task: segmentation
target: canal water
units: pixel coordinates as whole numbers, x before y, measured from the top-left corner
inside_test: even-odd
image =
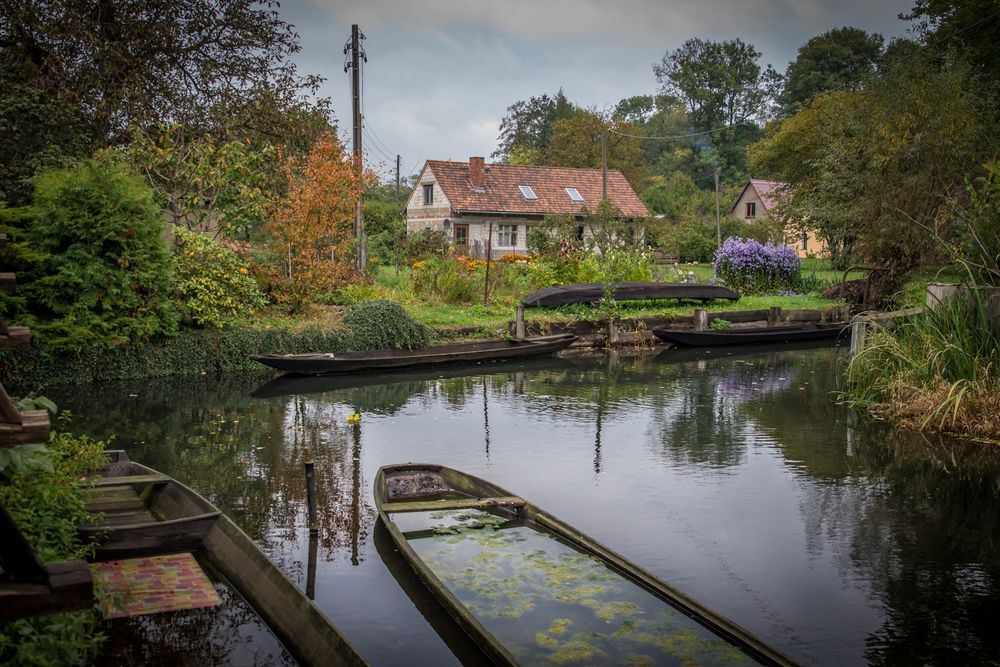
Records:
[[[72,430],[108,438],[135,459],[193,486],[231,516],[316,602],[373,665],[478,664],[483,660],[428,597],[377,524],[371,484],[380,465],[405,462],[437,462],[491,480],[565,520],[803,663],[821,665],[997,664],[1000,660],[1000,531],[998,527],[1000,452],[988,445],[939,441],[860,419],[834,399],[846,359],[835,347],[787,350],[667,351],[628,357],[613,354],[383,376],[270,380],[268,375],[233,375],[80,386],[47,393],[73,415]],[[234,603],[227,611],[153,616],[111,626],[110,664],[141,663],[167,641],[171,664],[279,664],[290,660],[247,610]],[[310,546],[302,462],[308,450],[316,460],[320,500],[320,538]]]

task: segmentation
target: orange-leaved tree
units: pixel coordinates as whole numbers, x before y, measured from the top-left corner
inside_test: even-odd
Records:
[[[276,260],[265,270],[270,278],[275,298],[295,312],[303,310],[315,295],[360,278],[355,266],[355,246],[353,236],[353,222],[356,202],[362,189],[364,178],[359,176],[353,160],[346,156],[342,144],[330,133],[319,138],[305,157],[288,159],[284,166],[289,184],[287,193],[277,204],[266,227],[269,234],[268,246]]]

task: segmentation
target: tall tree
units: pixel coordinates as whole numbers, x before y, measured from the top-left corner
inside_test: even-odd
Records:
[[[0,117],[11,112],[10,107],[31,94],[38,104],[56,104],[74,111],[73,124],[87,138],[51,136],[55,151],[67,153],[82,151],[80,146],[127,142],[130,127],[160,122],[185,124],[192,130],[214,131],[250,98],[265,98],[265,91],[286,108],[293,102],[306,103],[320,81],[315,77],[301,77],[290,57],[299,50],[298,35],[278,14],[276,0],[64,0],[13,0],[0,4],[0,70],[19,96],[0,98]],[[21,154],[32,138],[23,132],[0,133],[0,154]],[[25,173],[12,174],[14,181],[25,177]],[[26,113],[38,115],[38,110],[29,106]]]
[[[973,65],[974,73],[992,82],[1000,80],[1000,8],[995,0],[916,0],[914,7],[908,15],[900,15],[903,20],[917,21],[916,31],[923,41],[933,45],[936,50],[943,51],[953,50],[968,57]]]
[[[551,97],[547,94],[516,102],[508,107],[507,113],[500,123],[497,150],[493,152],[492,157],[507,161],[515,155],[519,163],[531,163],[537,160],[546,149],[553,126],[558,121],[571,117],[577,109],[561,90]]]
[[[797,57],[788,67],[785,74],[784,88],[779,98],[784,113],[793,113],[821,92],[837,89],[853,90],[860,87],[865,77],[872,75],[877,69],[884,45],[883,37],[876,33],[870,34],[858,28],[845,27],[834,29],[812,38],[799,48]]]
[[[688,40],[679,48],[665,54],[659,63],[654,63],[653,70],[663,93],[678,96],[687,104],[695,125],[704,131],[718,127],[760,122],[768,117],[775,92],[775,83],[781,78],[770,65],[763,69],[757,63],[762,54],[753,47],[739,39],[718,42],[694,38]]]
[[[553,124],[550,138],[541,156],[540,163],[545,165],[586,168],[601,168],[601,132],[606,129],[608,164],[609,168],[620,170],[633,187],[638,188],[646,171],[643,153],[638,140],[634,137],[639,131],[635,126],[616,118],[607,118],[593,111],[579,110],[570,117],[560,120]]]

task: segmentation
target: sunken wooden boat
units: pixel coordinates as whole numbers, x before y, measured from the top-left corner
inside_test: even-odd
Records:
[[[496,665],[510,665],[579,662],[583,664],[741,664],[792,665],[796,663],[729,620],[707,608],[616,553],[525,500],[489,482],[437,464],[406,464],[381,467],[375,478],[375,500],[380,518],[399,551],[448,613]]]
[[[260,363],[288,373],[307,375],[385,371],[437,364],[490,362],[550,355],[566,348],[576,340],[576,336],[571,334],[556,335],[521,339],[497,339],[446,344],[411,350],[382,350],[351,352],[274,355],[255,355],[250,358]]]
[[[659,282],[622,282],[609,284],[615,301],[642,300],[692,300],[704,302],[716,299],[739,300],[740,294],[722,286]],[[596,303],[602,300],[609,285],[605,283],[578,283],[544,288],[529,295],[522,300],[522,304],[527,307],[555,306],[579,303]]]
[[[845,341],[850,340],[850,325],[841,323],[809,324],[798,326],[736,329],[720,331],[707,331],[697,332],[689,330],[659,329],[653,330],[653,334],[665,342],[680,346],[694,346],[745,345],[767,343],[786,343],[830,340]]]
[[[121,450],[111,450],[108,464],[93,478],[87,511],[101,511],[105,516],[96,523],[79,527],[80,535],[97,542],[96,554],[91,560],[100,561],[188,552],[240,595],[257,614],[300,665],[364,665],[368,664],[326,616],[254,543],[238,526],[197,492],[169,477],[129,459]]]

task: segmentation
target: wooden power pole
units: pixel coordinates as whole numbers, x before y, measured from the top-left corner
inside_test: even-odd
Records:
[[[602,201],[607,201],[608,198],[607,193],[607,142],[606,138],[607,132],[606,128],[602,128],[601,137],[601,157],[602,179]]]
[[[720,180],[719,182],[720,171],[717,167],[714,172],[716,203],[716,216],[717,238],[717,249],[721,248],[721,233],[720,210]]]
[[[398,208],[399,201],[400,185],[400,156],[401,155],[397,154],[396,159],[396,180],[395,203]]]
[[[354,24],[352,28],[349,47],[351,58],[345,69],[351,68],[352,99],[353,105],[353,153],[359,186],[363,176],[362,133],[361,92],[361,61],[367,62],[367,57],[360,45],[360,41],[365,38],[358,25]],[[366,270],[367,254],[361,194],[360,189],[355,205],[355,219],[354,230],[358,248],[357,257],[357,266],[362,271]]]

